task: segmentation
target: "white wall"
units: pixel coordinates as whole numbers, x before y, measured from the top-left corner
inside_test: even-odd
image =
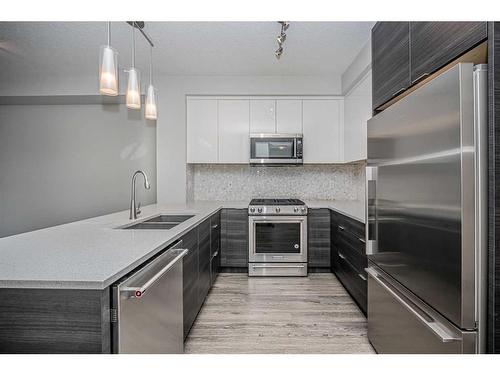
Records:
[[[168,76],[157,79],[159,92],[159,116],[157,127],[158,203],[173,202],[177,203],[186,202],[186,95],[338,95],[341,91],[341,82],[340,77],[308,76]]]
[[[363,47],[357,55],[349,66],[342,75],[341,79],[342,89],[342,94],[346,95],[350,91],[351,91],[368,72],[371,68],[371,40],[369,40]]]
[[[356,161],[366,159],[366,150],[367,122],[372,116],[372,84],[371,61],[371,41],[368,41],[342,75],[342,92],[345,97],[344,106],[344,158],[348,161]]]
[[[156,199],[156,127],[143,119],[139,112],[127,112],[124,105],[0,105],[0,237],[127,209],[130,201],[130,180],[133,172],[138,169],[145,170],[150,175],[152,188],[147,193],[138,183],[138,195],[143,204],[154,203]]]

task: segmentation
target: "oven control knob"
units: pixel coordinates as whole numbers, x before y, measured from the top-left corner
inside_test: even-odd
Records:
[[[294,209],[294,213],[298,213],[299,210],[296,206]]]
[[[259,207],[258,209],[258,213],[262,213],[262,208]]]
[[[306,208],[304,207],[302,207],[301,210],[302,213],[305,213],[306,212]]]
[[[253,213],[255,212],[255,208],[250,208],[250,212]]]
[[[277,208],[275,209],[278,214],[280,211],[281,211],[279,207],[275,207]]]

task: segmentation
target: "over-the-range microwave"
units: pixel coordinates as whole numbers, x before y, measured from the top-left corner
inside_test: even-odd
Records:
[[[260,165],[299,165],[303,164],[303,138],[302,134],[283,134],[264,133],[260,134],[250,134],[250,164],[255,166]]]

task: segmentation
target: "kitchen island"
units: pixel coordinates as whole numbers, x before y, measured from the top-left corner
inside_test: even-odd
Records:
[[[17,353],[113,353],[111,328],[113,317],[111,294],[112,285],[173,245],[181,239],[185,240],[182,246],[191,246],[201,252],[211,237],[198,232],[198,227],[211,227],[206,225],[221,209],[235,209],[246,210],[249,202],[198,202],[175,205],[154,204],[142,208],[141,218],[135,221],[129,220],[129,212],[125,211],[17,235],[0,239],[0,322],[0,352]],[[168,230],[122,229],[126,225],[144,221],[161,214],[194,216]],[[348,215],[360,217],[360,202],[312,202],[307,202],[310,206],[333,209]],[[193,294],[195,299],[190,320],[194,320],[210,287],[196,285]],[[185,328],[185,336],[189,331],[192,321]],[[189,270],[184,278],[191,276]],[[198,271],[198,262],[193,270]],[[204,294],[199,296],[201,288]]]

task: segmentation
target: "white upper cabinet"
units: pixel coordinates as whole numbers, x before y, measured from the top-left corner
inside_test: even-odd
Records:
[[[276,115],[275,100],[261,99],[250,99],[250,133],[275,133],[276,129]]]
[[[304,163],[338,163],[343,162],[343,132],[342,128],[343,116],[343,99],[308,99],[303,101],[303,153]]]
[[[187,163],[216,163],[218,159],[218,147],[217,124],[218,120],[217,113],[217,99],[187,99]]]
[[[296,133],[300,134],[303,130],[302,123],[302,100],[298,99],[277,99],[276,102],[276,133]]]
[[[218,100],[218,146],[219,152],[218,163],[249,163],[249,139],[250,125],[249,123],[250,101],[243,99],[229,99],[225,100]]]
[[[345,96],[344,123],[344,161],[348,162],[366,159],[367,155],[367,120],[372,117],[372,80],[371,71]]]

